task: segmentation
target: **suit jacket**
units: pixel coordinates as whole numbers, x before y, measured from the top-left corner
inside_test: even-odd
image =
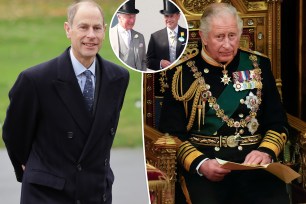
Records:
[[[141,71],[146,71],[146,48],[144,38],[144,36],[140,33],[132,29],[131,32],[131,41],[130,46],[133,50],[134,57],[135,59],[136,67],[132,66],[134,68]],[[119,55],[120,49],[119,40],[118,27],[118,23],[117,25],[111,28],[110,31],[110,40],[112,48],[118,58],[120,59]]]
[[[56,204],[61,203],[111,203],[111,190],[114,177],[110,165],[110,151],[117,128],[120,113],[129,79],[129,75],[127,70],[103,59],[98,54],[96,59],[97,75],[94,113],[90,114],[86,108],[84,100],[72,66],[68,48],[63,54],[56,58],[23,71],[20,75],[9,93],[10,103],[3,128],[3,138],[16,174],[17,180],[22,182],[22,191],[21,202],[26,204],[33,203]],[[26,167],[24,172],[21,167],[23,163]]]
[[[148,45],[147,58],[147,67],[150,69],[155,70],[159,70],[160,68],[160,62],[162,59],[170,61],[169,41],[168,38],[167,28],[158,31],[152,34],[151,35],[150,40]],[[176,53],[176,59],[180,56],[184,49],[186,44],[187,36],[187,29],[178,26],[178,31],[177,38],[181,37],[181,34],[183,31],[184,35],[184,39],[183,41],[177,40]]]

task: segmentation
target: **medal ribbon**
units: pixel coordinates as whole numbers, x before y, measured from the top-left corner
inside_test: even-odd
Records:
[[[249,90],[239,91],[235,91],[234,87],[228,85],[221,94],[217,100],[217,102],[220,106],[224,110],[225,114],[231,117],[238,107],[240,103],[240,99],[244,98],[249,92]],[[224,122],[221,118],[216,117],[216,111],[211,107],[207,113],[205,113],[205,123],[204,128],[199,131],[195,129],[191,131],[198,134],[200,133],[203,135],[213,135],[217,130],[223,126]],[[237,71],[241,71],[253,69],[252,61],[249,59],[249,55],[247,53],[241,52],[240,53],[240,60]]]

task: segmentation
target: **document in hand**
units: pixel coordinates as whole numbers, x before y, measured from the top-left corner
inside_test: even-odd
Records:
[[[223,168],[229,169],[232,170],[246,170],[263,169],[273,174],[282,180],[286,183],[290,183],[293,180],[301,176],[300,174],[299,174],[289,167],[280,163],[276,162],[264,165],[248,165],[231,162],[216,158],[216,159],[220,165],[221,164]]]

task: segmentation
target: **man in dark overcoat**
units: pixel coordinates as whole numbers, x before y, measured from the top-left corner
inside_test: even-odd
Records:
[[[21,73],[9,93],[10,102],[3,128],[3,138],[10,158],[15,170],[17,180],[22,183],[21,204],[65,204],[69,203],[84,204],[112,203],[112,186],[114,177],[110,164],[110,151],[116,131],[123,102],[129,79],[129,75],[127,70],[104,59],[98,54],[105,36],[105,23],[102,8],[93,1],[86,0],[71,5],[68,9],[68,20],[64,25],[67,37],[71,42],[71,47],[67,48],[61,55],[51,60],[27,69]]]

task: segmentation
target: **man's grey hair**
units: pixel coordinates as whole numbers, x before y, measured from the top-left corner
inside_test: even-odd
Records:
[[[200,28],[199,28],[202,32],[205,38],[207,37],[211,29],[211,19],[225,14],[229,14],[233,15],[236,19],[239,32],[239,36],[241,36],[242,32],[243,25],[243,21],[242,20],[238,14],[236,8],[229,4],[225,3],[215,3],[208,5],[204,10],[202,16],[200,20]]]
[[[84,4],[88,4],[98,8],[102,16],[103,22],[104,20],[104,13],[101,7],[96,1],[92,0],[80,0],[82,1],[78,1],[69,6],[67,10],[67,19],[68,23],[72,26],[73,21],[76,13],[77,13],[78,10],[80,5]],[[104,22],[103,23],[104,25]]]

